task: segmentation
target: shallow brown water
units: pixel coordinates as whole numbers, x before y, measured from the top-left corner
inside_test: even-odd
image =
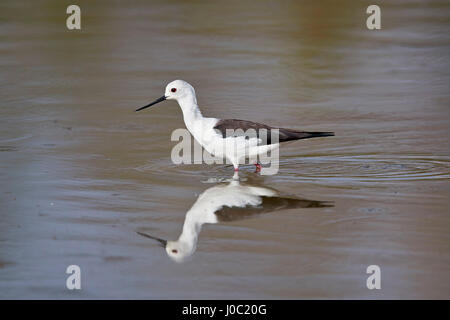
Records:
[[[344,1],[298,2],[242,2],[164,1],[123,3],[77,1],[82,9],[82,32],[65,30],[65,4],[54,1],[30,2],[2,1],[0,8],[0,97],[0,298],[348,298],[450,298],[450,214],[449,39],[448,1],[404,1],[382,5],[382,31],[370,31],[365,28],[367,2]],[[336,131],[335,137],[289,143],[281,149],[281,169],[276,176],[260,176],[245,166],[240,177],[251,185],[276,189],[282,194],[309,200],[328,201],[334,206],[277,210],[234,220],[203,226],[194,255],[187,263],[175,264],[157,244],[136,234],[137,230],[167,239],[177,239],[186,214],[201,193],[232,176],[232,169],[224,165],[173,165],[170,159],[172,130],[184,127],[180,110],[174,101],[136,114],[132,110],[162,95],[167,82],[179,78],[194,84],[203,113],[208,116],[248,119],[298,129]],[[82,291],[75,292],[65,289],[67,265],[78,264],[82,271]],[[381,266],[382,290],[366,289],[366,267],[372,264]]]

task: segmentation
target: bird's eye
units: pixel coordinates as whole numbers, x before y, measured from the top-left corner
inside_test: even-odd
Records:
[[[178,253],[178,250],[174,249],[173,248],[172,253]]]
[[[171,88],[171,92],[176,92],[178,90],[175,88]]]

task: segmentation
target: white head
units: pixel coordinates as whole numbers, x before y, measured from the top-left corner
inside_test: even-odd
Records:
[[[177,80],[170,82],[166,87],[165,91],[165,95],[166,99],[171,100],[177,100],[182,98],[186,96],[195,96],[195,91],[193,87],[188,83],[182,80]]]
[[[171,82],[166,86],[165,90],[165,94],[151,103],[136,110],[136,111],[140,111],[165,100],[176,100],[178,101],[184,98],[193,98],[196,103],[195,96],[195,90],[190,84],[185,81],[181,80],[176,80]]]
[[[173,260],[179,263],[183,262],[194,253],[196,248],[194,243],[190,244],[179,240],[175,241],[168,241],[166,246],[165,249],[168,256]]]
[[[183,240],[179,239],[175,241],[169,241],[141,232],[136,232],[140,235],[145,237],[156,241],[160,246],[164,248],[168,256],[173,260],[179,263],[184,262],[188,257],[192,256],[196,249],[196,242],[197,238],[196,236],[190,241]]]

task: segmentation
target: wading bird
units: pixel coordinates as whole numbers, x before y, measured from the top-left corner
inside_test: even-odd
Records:
[[[185,124],[187,128],[201,146],[214,156],[228,159],[233,165],[236,172],[240,163],[244,163],[246,158],[255,159],[258,155],[266,154],[279,147],[279,143],[296,140],[319,137],[334,136],[334,132],[311,132],[282,128],[277,128],[251,121],[232,119],[220,119],[203,117],[198,106],[194,88],[188,83],[182,80],[176,80],[169,83],[166,87],[164,95],[147,105],[135,110],[139,111],[147,108],[166,100],[176,100],[182,111]],[[256,160],[254,162],[257,171],[261,170],[261,166]]]

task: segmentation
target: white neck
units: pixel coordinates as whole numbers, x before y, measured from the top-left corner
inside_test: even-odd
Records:
[[[189,211],[186,216],[182,231],[177,241],[183,243],[185,247],[186,254],[191,255],[195,251],[199,234],[201,230],[202,223],[191,216]]]
[[[189,93],[178,99],[177,100],[182,110],[183,114],[184,121],[189,130],[190,129],[195,121],[203,119],[201,112],[198,107],[196,98],[194,94]]]

